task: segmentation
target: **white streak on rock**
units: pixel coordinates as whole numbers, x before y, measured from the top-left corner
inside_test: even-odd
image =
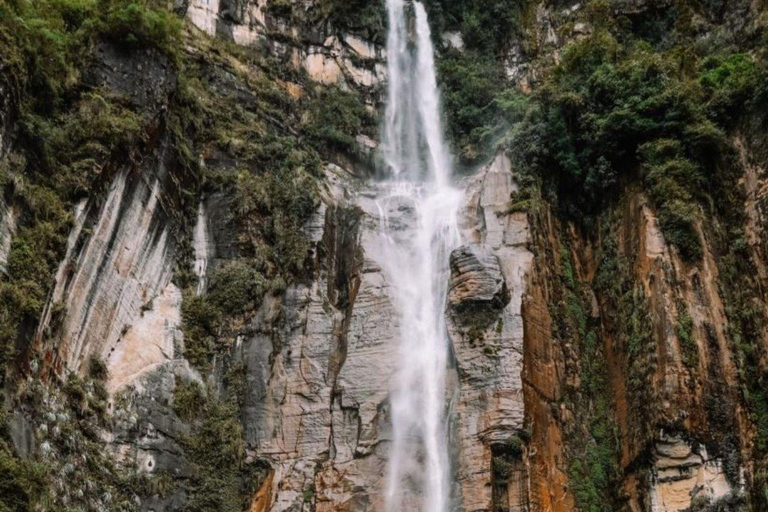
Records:
[[[195,255],[195,259],[194,270],[198,278],[198,282],[196,290],[197,295],[201,295],[205,291],[207,282],[207,270],[210,259],[210,245],[208,233],[208,222],[203,201],[201,201],[198,208],[197,217],[193,235],[193,244]]]
[[[16,209],[6,204],[2,197],[2,190],[0,190],[0,274],[5,274],[7,271],[7,263],[11,247],[11,243],[16,230],[18,218],[18,213]]]
[[[68,254],[58,273],[56,286],[37,336],[45,350],[52,353],[56,371],[79,371],[93,354],[104,359],[141,316],[142,309],[160,294],[170,281],[174,265],[173,249],[167,221],[160,202],[160,183],[156,177],[142,178],[122,171],[113,182],[103,207],[96,213],[97,219],[89,238],[80,244],[85,220],[93,214],[87,210],[79,216],[70,238]],[[50,332],[51,311],[56,309],[67,312],[56,332]]]

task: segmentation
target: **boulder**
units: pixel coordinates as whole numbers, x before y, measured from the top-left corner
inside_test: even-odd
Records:
[[[509,292],[497,257],[489,247],[477,244],[463,245],[451,253],[450,261],[451,278],[448,299],[448,303],[453,310],[460,313],[468,309],[483,308],[489,307],[496,310],[501,309],[509,302]]]

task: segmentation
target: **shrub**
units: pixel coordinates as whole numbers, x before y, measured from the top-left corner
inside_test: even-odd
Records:
[[[757,90],[760,80],[757,67],[752,57],[746,54],[738,53],[729,55],[707,57],[702,63],[699,81],[710,97],[708,107],[711,117],[721,123],[727,125],[733,123],[747,102]]]
[[[198,417],[203,411],[205,406],[206,396],[202,387],[200,384],[192,380],[185,381],[177,377],[173,397],[173,407],[174,411],[182,420],[189,421]]]
[[[88,370],[89,376],[92,380],[97,381],[104,382],[108,379],[109,373],[108,367],[105,361],[99,357],[94,355],[90,357],[88,366]]]
[[[139,116],[123,105],[120,99],[97,91],[93,91],[85,94],[64,113],[57,116],[26,115],[21,124],[22,134],[28,141],[30,153],[35,157],[36,171],[45,176],[57,176],[57,180],[46,183],[57,191],[65,198],[77,197],[88,191],[100,172],[103,164],[109,157],[127,156],[134,144],[139,140],[141,128]]]
[[[321,0],[320,5],[320,15],[327,20],[336,28],[341,31],[360,33],[367,39],[378,44],[383,45],[386,41],[386,33],[387,19],[384,0]]]
[[[443,96],[443,108],[447,121],[447,130],[454,145],[460,163],[467,166],[476,164],[492,155],[494,146],[511,124],[520,121],[523,112],[520,108],[525,96],[515,91],[506,75],[506,66],[502,62],[507,56],[513,36],[520,35],[526,29],[523,15],[530,6],[528,1],[492,0],[468,1],[462,0],[433,0],[428,3],[430,7],[430,20],[437,26],[434,33],[442,33],[448,30],[459,30],[464,43],[464,49],[444,48],[438,60],[438,76]]]
[[[703,251],[701,239],[696,227],[698,216],[698,208],[696,204],[687,203],[680,200],[674,200],[661,206],[659,216],[659,225],[667,240],[679,249],[681,256],[687,261],[697,261],[703,256]]]
[[[263,276],[255,267],[251,261],[245,260],[233,260],[225,263],[215,271],[211,277],[208,293],[208,300],[220,310],[226,311],[228,315],[237,315],[255,307],[266,291],[266,280]]]
[[[130,49],[149,46],[157,48],[173,57],[179,56],[181,21],[168,11],[151,7],[148,0],[109,0],[100,4],[93,0],[42,0],[34,2],[13,2],[0,4],[0,42],[4,43],[0,53],[3,60],[15,64],[10,68],[20,93],[26,89],[25,99],[35,112],[49,115],[64,104],[65,99],[78,88],[81,70],[87,66],[92,43],[96,37],[110,38]]]
[[[24,88],[27,92],[26,98],[32,107],[41,112],[50,113],[61,104],[62,95],[75,85],[79,69],[84,63],[91,36],[96,3],[88,0],[42,0],[38,2],[12,2],[0,4],[0,34],[5,34],[4,48],[0,50],[3,60],[18,64],[15,80],[19,95]]]
[[[253,487],[263,476],[263,467],[260,463],[246,464],[245,459],[245,447],[243,439],[243,429],[238,416],[238,398],[233,394],[228,400],[219,400],[210,390],[204,395],[196,383],[182,384],[178,382],[174,398],[175,406],[181,407],[184,414],[195,425],[191,433],[182,439],[185,450],[194,465],[194,473],[187,484],[188,501],[183,510],[207,512],[238,512],[244,509],[252,495]]]
[[[606,29],[596,29],[592,35],[567,46],[562,60],[536,95],[523,123],[512,132],[511,151],[521,172],[542,177],[550,199],[555,200],[566,214],[580,220],[588,220],[603,210],[619,188],[638,177],[642,179],[658,213],[661,228],[667,240],[677,247],[685,260],[694,261],[702,256],[701,240],[697,230],[702,208],[709,205],[708,194],[719,185],[717,167],[728,147],[724,129],[728,121],[718,111],[732,111],[756,88],[755,67],[748,57],[737,54],[703,62],[699,74],[695,60],[690,64],[690,57],[681,52],[663,53],[643,42],[630,39],[623,44]]]
[[[288,20],[292,19],[293,15],[293,6],[290,0],[274,0],[267,4],[267,11],[269,14],[278,18],[283,18]]]
[[[214,354],[215,354],[220,344],[225,342],[219,340],[222,327],[222,312],[205,298],[187,293],[182,303],[182,326],[185,336],[184,340],[185,356],[191,364],[200,369],[209,369]]]
[[[488,154],[492,135],[500,117],[495,101],[500,94],[499,85],[503,83],[502,71],[493,57],[485,57],[454,51],[450,51],[439,61],[438,71],[443,91],[443,106],[448,122],[449,133],[458,151],[458,155],[463,162],[469,164],[477,161]]]
[[[471,51],[490,55],[494,57],[503,55],[515,33],[520,32],[525,28],[522,19],[522,15],[531,3],[525,0],[429,0],[425,2],[430,10],[430,21],[438,28],[433,32],[440,33],[449,30],[456,30],[460,31],[467,47]]]
[[[318,148],[327,148],[331,153],[338,152],[349,154],[355,154],[357,150],[356,136],[367,131],[373,130],[376,125],[376,120],[372,113],[368,111],[359,94],[341,89],[337,87],[318,87],[312,92],[307,107],[307,113],[303,123],[302,130]]]
[[[0,441],[0,509],[4,512],[29,512],[37,510],[36,506],[47,491],[46,469],[43,465],[21,459],[15,456],[4,441]]]
[[[127,48],[135,48],[148,46],[157,48],[169,55],[174,56],[178,54],[181,29],[181,21],[171,12],[161,9],[153,9],[150,5],[148,0],[107,0],[102,8],[106,11],[100,30],[103,35],[123,45]]]
[[[468,48],[480,52],[492,52],[496,55],[503,54],[517,26],[517,15],[524,2],[507,0],[480,0],[472,2],[463,2],[464,6],[460,28],[464,40]]]
[[[311,177],[300,171],[284,171],[280,173],[273,172],[257,175],[245,171],[238,174],[233,207],[236,218],[242,229],[245,253],[266,264],[265,273],[270,279],[279,275],[288,277],[302,274],[309,247],[309,242],[303,232],[304,223],[308,220],[316,208],[317,198],[316,185]]]

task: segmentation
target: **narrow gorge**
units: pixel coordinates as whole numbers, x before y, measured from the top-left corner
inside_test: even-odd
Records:
[[[762,0],[0,0],[0,494],[0,512],[411,512],[768,512],[768,281],[766,201],[768,186],[768,4]]]

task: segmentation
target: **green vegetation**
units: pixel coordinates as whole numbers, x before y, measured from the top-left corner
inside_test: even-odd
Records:
[[[618,223],[609,213],[627,190],[642,190],[651,200],[664,235],[686,261],[695,263],[704,255],[704,242],[717,262],[728,322],[728,335],[739,371],[741,398],[757,432],[753,458],[757,464],[750,505],[757,510],[768,506],[765,479],[768,456],[768,402],[765,363],[760,357],[764,328],[762,291],[745,233],[744,198],[738,183],[744,171],[731,144],[733,133],[761,133],[765,128],[765,91],[766,63],[759,30],[746,36],[718,32],[707,38],[700,37],[707,23],[722,24],[722,4],[683,1],[618,18],[610,1],[592,1],[582,11],[591,31],[567,45],[558,64],[541,71],[542,80],[533,91],[523,118],[510,133],[509,151],[519,176],[541,186],[541,194],[564,218],[590,230],[602,225],[600,264],[594,281],[607,329],[615,336],[614,343],[626,357],[630,423],[641,431],[629,433],[642,442],[653,434],[650,420],[656,416],[648,399],[657,362],[655,334],[646,327],[651,324],[645,292],[636,286],[630,263],[619,254],[616,233],[604,228]],[[706,416],[711,429],[709,451],[722,458],[729,479],[737,479],[741,448],[731,390],[723,380],[718,349],[711,326],[703,325],[712,359],[704,387]],[[577,502],[581,510],[599,510],[606,464],[588,462],[608,460],[607,451],[597,450],[578,459],[571,475]],[[698,369],[699,357],[690,313],[681,305],[675,330],[680,344],[684,366]],[[752,135],[751,154],[764,162],[764,137]],[[579,301],[565,297],[562,314],[578,319]],[[587,364],[580,375],[584,389],[588,389],[595,376]],[[513,196],[509,211],[527,210],[525,201]],[[593,438],[611,439],[597,428]],[[566,282],[571,280],[566,264],[563,274]],[[728,504],[711,504],[715,510]]]
[[[286,286],[305,276],[310,245],[303,228],[319,204],[317,185],[324,159],[355,157],[358,134],[373,135],[377,122],[358,93],[314,85],[300,74],[286,68],[280,63],[258,54],[243,54],[241,50],[221,41],[201,42],[202,57],[185,59],[179,92],[169,122],[179,159],[197,179],[196,187],[204,194],[218,194],[231,198],[230,209],[236,229],[238,257],[212,269],[204,296],[194,297],[195,279],[190,267],[191,247],[183,250],[176,281],[186,290],[182,313],[187,356],[197,368],[207,371],[214,355],[226,352],[241,328],[244,315],[257,309],[266,294],[282,292]],[[225,155],[230,164],[223,168],[215,164],[201,170],[195,155]],[[250,67],[233,66],[233,62],[247,63]]]
[[[750,104],[752,97],[759,88],[762,79],[754,59],[751,55],[742,53],[735,53],[728,55],[715,55],[704,58],[700,67],[699,81],[709,98],[708,107],[710,117],[723,125],[728,126],[737,121],[739,116],[744,113],[744,107]]]
[[[603,220],[604,224],[602,250],[594,283],[594,289],[605,302],[606,326],[616,339],[617,352],[625,355],[623,373],[627,383],[627,397],[630,403],[629,412],[633,424],[642,443],[651,434],[654,427],[650,422],[654,404],[652,398],[654,391],[652,377],[658,368],[657,355],[658,341],[654,332],[648,327],[654,323],[649,310],[648,299],[642,286],[634,281],[632,256],[619,254],[617,230],[620,220],[618,212],[613,212],[604,216]]]
[[[596,0],[583,7],[583,18],[593,29],[589,35],[567,44],[559,64],[541,71],[543,79],[529,99],[512,89],[502,63],[513,41],[525,52],[532,50],[526,36],[530,16],[528,3],[493,0],[478,2],[429,2],[433,20],[439,31],[458,30],[466,41],[463,51],[445,47],[438,64],[449,131],[462,164],[471,165],[488,157],[496,142],[507,136],[517,172],[543,184],[544,195],[568,217],[587,223],[592,222],[628,183],[641,181],[655,205],[663,233],[687,261],[696,261],[702,256],[701,222],[711,214],[717,188],[725,179],[716,166],[729,152],[726,133],[758,99],[763,66],[753,53],[734,53],[732,47],[692,48],[689,43],[693,15],[714,16],[712,9],[683,2],[677,8],[663,8],[629,19],[615,16],[609,2]],[[514,211],[525,211],[530,204],[520,201]]]
[[[303,501],[308,504],[312,503],[315,497],[316,487],[314,483],[309,486],[303,490]]]
[[[28,107],[39,113],[50,114],[66,104],[81,89],[80,76],[88,61],[90,48],[95,41],[104,37],[114,38],[124,44],[145,47],[155,47],[170,55],[177,55],[181,23],[178,19],[165,10],[153,7],[149,0],[110,0],[100,3],[93,0],[43,0],[34,2],[13,1],[0,4],[0,39],[3,43],[0,55],[3,61],[11,64],[0,79],[13,85]]]
[[[163,199],[178,225],[181,254],[176,280],[184,290],[182,313],[187,356],[194,365],[207,373],[215,355],[225,353],[243,326],[242,316],[257,309],[266,293],[278,293],[305,274],[309,245],[302,228],[318,205],[317,183],[324,158],[343,158],[353,153],[358,133],[372,134],[377,122],[358,94],[313,86],[302,75],[261,54],[193,36],[181,41],[182,21],[152,0],[109,0],[100,4],[91,0],[45,0],[33,3],[14,0],[0,5],[0,81],[13,92],[14,149],[0,164],[0,192],[23,212],[9,255],[8,273],[0,277],[0,363],[5,369],[26,346],[37,325],[63,255],[73,219],[73,204],[85,197],[96,199],[118,170],[127,165],[135,168],[160,145],[169,145],[166,163],[170,177],[179,187]],[[244,463],[239,408],[245,388],[230,381],[231,399],[217,401],[195,384],[178,382],[174,406],[178,416],[196,425],[186,444],[199,471],[189,484],[190,510],[240,510],[264,468]],[[89,486],[110,496],[109,510],[133,510],[137,493],[155,494],[169,486],[163,478],[142,479],[132,468],[117,467],[101,447],[100,433],[108,406],[103,362],[92,360],[88,378],[71,375],[60,386],[69,421],[60,425],[62,434],[51,442],[53,452],[67,462],[79,452],[88,456],[87,468],[73,462],[72,493]],[[130,98],[99,88],[84,79],[97,56],[92,50],[105,42],[126,55],[139,53],[166,60],[179,82],[160,114],[151,120]],[[201,194],[219,194],[230,198],[239,257],[212,270],[205,295],[196,298],[190,263],[189,225]],[[61,469],[16,459],[3,432],[0,448],[0,464],[9,476],[1,481],[5,510],[33,510],[47,494],[52,471]],[[44,411],[35,393],[19,392],[35,413]],[[57,310],[46,336],[55,336],[63,311]],[[72,502],[87,509],[95,499],[90,493]],[[359,13],[362,32],[372,12],[368,7]],[[201,155],[228,164],[200,166]],[[187,45],[196,46],[196,52],[184,52]],[[329,20],[341,15],[329,11]],[[349,9],[348,1],[336,8]]]
[[[744,234],[738,229],[731,228],[729,233],[720,240],[720,245],[725,253],[718,261],[723,302],[728,320],[728,336],[738,370],[741,398],[755,430],[754,447],[752,454],[755,465],[755,475],[751,492],[751,503],[757,509],[768,507],[768,481],[765,477],[768,472],[768,375],[763,362],[764,347],[763,342],[763,333],[765,326],[764,303],[755,299],[762,296],[759,279],[747,245],[738,241]],[[729,225],[741,226],[742,210],[733,209],[736,219],[730,219]],[[711,408],[714,413],[718,412],[717,404],[713,403]]]
[[[339,104],[324,97],[325,106],[320,109],[320,97],[311,94],[304,98],[293,98],[279,84],[280,77],[267,74],[282,69],[274,63],[254,62],[259,68],[245,76],[233,75],[238,87],[228,86],[229,77],[211,72],[214,66],[229,67],[230,49],[224,46],[208,53],[205,61],[189,61],[185,72],[192,77],[182,82],[180,118],[172,119],[181,161],[200,177],[199,185],[206,193],[217,193],[232,197],[231,210],[237,229],[237,246],[241,256],[212,270],[205,296],[196,297],[193,290],[195,281],[189,266],[190,249],[184,251],[176,281],[186,290],[182,311],[187,357],[198,368],[207,370],[214,354],[226,351],[235,337],[234,330],[243,315],[256,309],[266,293],[279,293],[289,283],[303,275],[309,244],[301,229],[317,206],[316,183],[322,162],[318,151],[303,138],[310,139],[325,151],[327,139],[321,137],[316,116],[321,109],[331,109],[323,121],[327,135],[344,132],[353,139],[357,127],[346,124],[342,130],[339,123],[354,123],[344,109],[364,108],[342,98]],[[233,169],[198,169],[193,155],[208,153],[225,154],[234,161]]]
[[[338,35],[356,34],[371,42],[382,45],[386,43],[387,16],[384,0],[321,0],[315,3],[308,11],[302,9],[299,13],[291,0],[271,0],[267,6],[267,13],[277,18],[290,21],[295,25],[304,24],[306,29],[313,30],[319,25],[328,23],[334,28]]]
[[[355,135],[364,132],[374,136],[377,124],[375,116],[367,109],[358,94],[354,92],[344,91],[337,87],[314,87],[308,105],[308,117],[302,127],[304,132],[314,146],[350,155],[354,155],[357,150],[357,145]]]
[[[464,49],[445,48],[438,62],[438,73],[443,93],[443,107],[448,120],[448,130],[461,163],[465,165],[476,164],[489,156],[495,144],[512,124],[521,120],[525,112],[526,98],[512,89],[504,70],[503,59],[513,36],[523,29],[519,19],[529,3],[506,0],[483,0],[479,2],[431,1],[431,20],[437,27],[436,33],[441,33],[445,30],[454,30],[460,33],[465,44]]]
[[[522,29],[521,16],[530,2],[523,0],[430,0],[426,2],[430,9],[430,20],[437,27],[436,34],[448,30],[454,30],[460,32],[468,50],[479,53],[490,53],[492,57],[501,56],[508,48],[513,36]]]
[[[500,316],[501,314],[500,310],[504,304],[493,304],[481,302],[477,303],[470,302],[466,304],[461,304],[459,308],[451,310],[456,325],[467,339],[471,346],[478,342],[483,341],[485,333],[492,325],[496,324],[496,330],[503,326]],[[490,345],[483,348],[487,355],[495,355],[495,351]]]
[[[503,69],[492,56],[449,50],[438,63],[443,95],[443,107],[449,122],[448,129],[461,161],[465,166],[477,163],[490,155],[494,145],[512,124],[522,119],[526,109],[527,99],[521,94],[505,89],[505,79],[503,75]]]
[[[269,57],[224,43],[182,38],[182,22],[154,0],[11,0],[0,4],[0,82],[12,91],[15,124],[13,152],[0,163],[0,192],[23,211],[8,261],[8,274],[0,277],[0,366],[6,368],[26,345],[38,323],[66,245],[76,201],[97,196],[119,167],[135,164],[162,140],[170,144],[169,172],[179,189],[167,204],[180,226],[178,284],[185,290],[182,311],[186,358],[206,375],[215,357],[226,354],[264,297],[306,277],[310,244],[302,229],[316,208],[323,160],[355,157],[357,135],[372,135],[378,123],[356,92],[316,86]],[[744,113],[768,102],[765,65],[755,37],[741,44],[694,44],[692,19],[710,19],[719,2],[680,2],[631,19],[614,19],[609,1],[593,1],[583,10],[591,32],[566,46],[559,64],[539,71],[532,95],[514,91],[502,63],[515,42],[528,52],[525,30],[531,2],[506,0],[429,0],[436,35],[447,29],[462,33],[464,51],[442,47],[439,71],[451,136],[463,165],[479,163],[503,140],[513,158],[521,191],[510,197],[508,211],[536,214],[545,198],[578,227],[604,224],[594,286],[606,313],[605,323],[626,358],[630,421],[650,436],[652,377],[658,361],[648,302],[618,248],[615,219],[608,213],[626,188],[639,186],[653,202],[664,235],[691,264],[702,258],[705,240],[716,257],[743,405],[755,427],[753,497],[755,510],[768,509],[768,380],[763,354],[764,308],[761,285],[743,229],[742,198],[733,191],[739,178],[728,139],[743,127]],[[591,314],[592,298],[566,247],[551,263],[560,272],[551,310],[555,323],[552,337],[564,348],[570,384],[563,403],[576,418],[567,432],[570,486],[581,512],[602,512],[619,502],[618,432],[614,421],[602,326]],[[0,420],[0,511],[31,511],[47,500],[61,508],[49,488],[51,475],[72,464],[71,489],[94,489],[93,496],[111,495],[110,510],[134,510],[137,496],[170,487],[167,475],[148,481],[130,468],[117,467],[104,451],[98,430],[107,422],[106,366],[94,358],[86,377],[68,376],[56,398],[56,434],[47,439],[53,454],[45,463],[20,459],[12,451],[7,424]],[[173,403],[175,414],[193,428],[182,441],[195,466],[187,485],[189,511],[238,510],[265,472],[261,464],[246,464],[241,417],[245,368],[230,368],[223,397],[193,381],[177,380]],[[150,128],[130,99],[84,83],[83,77],[94,58],[92,49],[105,41],[125,52],[149,52],[169,61],[179,84]],[[238,256],[212,269],[204,295],[195,296],[188,223],[200,197],[215,194],[230,198]],[[330,23],[339,33],[351,31],[383,44],[386,24],[383,2],[322,0],[307,24]],[[715,455],[723,455],[730,479],[737,477],[739,450],[727,391],[714,373],[708,382],[706,411],[715,430]],[[522,433],[493,451],[492,470],[495,497],[513,472],[526,444]],[[700,363],[690,312],[680,305],[676,329],[685,365],[694,370]],[[485,308],[470,314],[466,335],[474,342],[498,318]],[[21,383],[21,401],[43,414],[40,384]],[[289,1],[269,3],[269,15],[295,20],[297,14]],[[316,499],[311,485],[303,493],[307,504]],[[91,505],[88,497],[73,500],[81,509]],[[704,511],[721,504],[696,503]],[[485,346],[485,355],[495,357],[495,347]]]
[[[568,366],[566,372],[579,378],[567,379],[580,384],[567,387],[565,401],[567,407],[575,417],[575,421],[565,431],[569,446],[568,461],[568,472],[571,490],[579,510],[583,512],[600,512],[613,509],[613,504],[620,503],[618,483],[622,475],[618,463],[620,440],[612,406],[612,390],[608,378],[606,357],[600,334],[599,319],[590,316],[590,302],[588,289],[580,280],[575,269],[571,253],[567,246],[562,246],[557,266],[560,277],[558,299],[554,299],[549,309],[554,322],[552,335],[559,345],[569,347],[565,354]]]
[[[4,414],[0,418],[0,509],[4,512],[28,512],[34,510],[34,506],[47,494],[47,468],[41,464],[16,457],[9,443],[5,440],[11,438],[8,430],[7,419]]]
[[[243,249],[254,258],[256,267],[268,267],[268,275],[273,278],[302,275],[309,244],[302,230],[303,225],[315,209],[317,200],[314,181],[308,175],[284,176],[274,173],[263,176],[255,176],[245,173],[240,173],[236,182],[235,215],[247,237]],[[273,283],[273,288],[279,291],[280,286]]]
[[[188,421],[201,416],[206,402],[206,397],[202,386],[197,381],[187,381],[177,378],[176,377],[173,398],[173,409],[177,416],[183,420]]]
[[[631,179],[639,177],[645,181],[647,189],[659,212],[660,225],[667,238],[678,247],[685,258],[695,260],[701,257],[701,243],[697,228],[700,206],[704,201],[712,172],[707,169],[719,156],[725,143],[725,133],[707,117],[707,96],[694,76],[680,78],[681,57],[673,54],[661,54],[645,43],[637,42],[622,45],[609,31],[597,30],[594,34],[569,46],[550,80],[537,94],[537,101],[513,141],[513,152],[520,166],[543,179],[566,213],[582,219],[601,211],[615,190]]]
[[[322,18],[328,20],[337,30],[351,32],[360,34],[368,40],[381,45],[386,43],[387,18],[384,0],[321,0],[319,12]]]
[[[91,47],[105,35],[130,37],[144,47],[155,47],[167,53],[177,51],[180,22],[164,11],[153,9],[148,3],[112,0],[102,5],[90,0],[45,0],[38,2],[8,2],[0,4],[0,58],[5,64],[0,74],[0,81],[9,88],[16,104],[18,121],[14,135],[17,150],[0,163],[0,189],[24,210],[24,216],[9,255],[8,276],[0,279],[0,360],[3,365],[14,357],[20,332],[31,333],[41,314],[56,269],[62,258],[72,220],[72,207],[75,201],[91,191],[112,160],[125,161],[143,138],[140,119],[124,99],[83,85],[82,76],[89,63]]]
[[[689,313],[687,307],[683,302],[678,305],[678,324],[676,328],[676,333],[680,345],[682,361],[685,366],[694,369],[698,367],[699,361],[698,347],[693,332],[693,320]]]
[[[122,512],[138,511],[137,502],[142,498],[161,493],[167,486],[167,475],[154,477],[139,473],[135,467],[116,463],[111,453],[103,448],[103,430],[108,424],[106,382],[106,365],[96,357],[88,362],[88,374],[84,377],[70,374],[60,388],[44,386],[37,375],[19,387],[17,411],[26,413],[28,420],[34,422],[37,439],[33,451],[24,458],[16,457],[11,448],[9,424],[4,416],[0,424],[0,510],[27,512],[35,510],[92,510],[107,509]],[[62,487],[54,485],[66,478],[66,485]],[[77,492],[86,489],[90,492]]]
[[[182,305],[182,316],[185,339],[185,356],[195,367],[208,370],[218,345],[226,341],[219,339],[221,328],[222,312],[203,297],[195,296],[191,291],[185,295]]]
[[[100,34],[130,48],[139,48],[154,47],[172,56],[179,57],[179,38],[181,30],[181,20],[172,13],[161,8],[162,3],[157,0],[108,0],[101,3],[98,8],[104,10],[103,20],[99,28]]]
[[[491,445],[491,480],[494,512],[502,512],[508,509],[507,497],[510,480],[514,475],[516,470],[519,472],[524,471],[525,465],[523,459],[526,444],[530,439],[529,432],[522,430],[514,434],[504,443],[498,443]]]
[[[243,430],[239,415],[244,388],[245,369],[236,367],[230,371],[226,399],[216,398],[214,391],[209,388],[204,394],[200,385],[194,382],[184,382],[177,380],[174,396],[174,408],[179,416],[194,424],[192,432],[181,441],[193,464],[194,474],[186,485],[186,490],[190,496],[184,510],[199,512],[239,512],[248,506],[247,500],[259,486],[266,473],[266,468],[261,462],[246,463]]]

